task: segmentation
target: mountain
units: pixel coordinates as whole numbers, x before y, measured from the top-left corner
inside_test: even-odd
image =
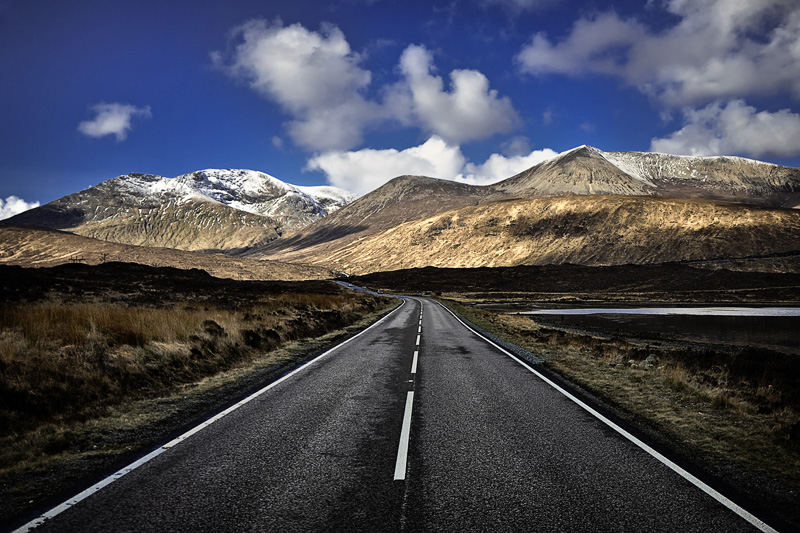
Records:
[[[217,277],[253,280],[285,280],[326,279],[332,276],[331,271],[323,268],[275,261],[259,261],[232,257],[223,254],[203,253],[164,248],[135,246],[103,241],[56,230],[14,226],[4,221],[0,223],[0,264],[17,265],[28,267],[47,267],[72,262],[78,262],[92,265],[112,261],[137,263],[153,266],[167,266],[184,269],[199,268]]]
[[[377,244],[382,237],[391,242],[398,226],[415,221],[422,222],[450,210],[513,200],[560,197],[572,198],[584,210],[595,203],[581,203],[580,196],[606,195],[625,196],[644,196],[721,201],[771,207],[796,207],[800,201],[800,170],[736,157],[692,157],[640,152],[605,152],[589,146],[581,146],[535,166],[515,176],[490,186],[473,186],[462,183],[419,176],[401,176],[359,199],[332,215],[263,246],[255,246],[245,253],[254,258],[279,258],[328,264],[333,268],[344,268],[344,263],[338,259],[365,249],[367,241]],[[392,251],[388,246],[379,246],[381,257],[407,252],[403,248]],[[503,213],[512,206],[507,203],[491,209],[499,217],[516,216]],[[481,260],[487,264],[493,260],[488,256],[471,262],[478,266]],[[348,268],[362,270],[355,262],[347,261]],[[552,260],[563,261],[557,253]],[[710,206],[714,204],[701,202],[696,205]],[[640,203],[627,203],[628,208]],[[451,233],[451,239],[461,238]]]
[[[435,215],[443,210],[479,204],[486,197],[489,191],[462,183],[420,176],[400,176],[327,217],[273,242],[264,247],[256,247],[246,253],[258,257],[279,257],[286,254],[301,262],[308,257],[324,256],[329,250],[335,250],[361,238],[406,222]]]
[[[198,171],[173,178],[144,174],[124,175],[10,218],[10,223],[65,230],[79,235],[128,244],[233,253],[277,239],[283,232],[307,225],[328,215],[355,199],[355,195],[334,187],[298,187],[283,182],[267,174],[255,171],[226,169]]]
[[[800,250],[800,211],[693,199],[626,196],[586,195],[525,199],[488,203],[454,210],[380,231],[316,256],[304,255],[302,261],[353,274],[431,266],[453,268],[556,264],[570,263],[584,265],[644,264],[674,261],[724,259],[785,253]]]
[[[737,157],[692,157],[640,152],[608,152],[582,145],[494,185],[480,186],[420,176],[401,176],[356,200],[350,193],[331,187],[296,187],[259,172],[244,170],[204,170],[173,178],[141,174],[124,175],[11,218],[9,222],[65,230],[80,235],[118,243],[230,254],[257,259],[313,263],[328,268],[359,272],[414,266],[467,266],[560,263],[603,264],[736,258],[799,250],[794,222],[798,212],[786,209],[800,206],[800,170]],[[523,227],[537,228],[534,233],[519,233]]]
[[[607,152],[588,146],[581,146],[535,166],[517,175],[491,186],[496,197],[505,195],[527,197],[598,194],[666,196],[726,201],[774,207],[796,207],[800,205],[800,169],[781,166],[739,157],[716,156],[712,157],[696,157],[637,152]]]

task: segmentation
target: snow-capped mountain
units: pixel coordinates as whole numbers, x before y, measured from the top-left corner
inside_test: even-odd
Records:
[[[303,227],[324,217],[354,200],[356,195],[334,187],[302,187],[291,185],[265,173],[250,170],[208,169],[170,178],[147,174],[130,174],[117,177],[14,217],[10,222],[64,230],[83,235],[121,243],[209,251],[235,252],[274,240],[286,231]]]
[[[356,272],[365,268],[405,269],[416,253],[415,266],[459,264],[472,266],[514,264],[516,253],[526,252],[530,258],[552,245],[552,262],[608,259],[613,261],[644,260],[633,247],[612,252],[587,246],[585,257],[576,251],[590,240],[623,233],[657,247],[663,245],[664,254],[647,256],[647,261],[687,259],[728,253],[713,245],[718,213],[733,213],[713,206],[717,201],[737,204],[736,208],[766,213],[771,208],[800,207],[800,170],[737,157],[691,157],[639,152],[607,152],[586,145],[574,148],[503,181],[485,187],[420,176],[400,176],[364,196],[339,211],[295,233],[290,240],[280,239],[247,252],[252,257],[313,263]],[[745,214],[726,217],[732,228],[737,220],[740,229],[726,229],[726,242],[739,244],[742,254],[793,250],[798,240],[769,229],[769,217],[755,218]],[[654,231],[658,226],[640,225],[642,213],[649,213],[651,207],[658,211],[648,219],[682,231],[673,234],[688,238],[695,227],[708,242],[701,252],[688,252],[695,245],[687,242],[682,252],[674,241]],[[467,264],[462,261],[468,237],[481,242]],[[779,225],[799,214],[786,214],[782,208],[772,219]],[[783,241],[756,245],[762,234]],[[547,246],[534,235],[557,235]],[[607,211],[613,205],[620,219],[609,219]],[[474,212],[491,213],[485,221],[473,216]],[[532,242],[530,250],[519,243],[523,241]],[[677,198],[688,202],[666,202]]]
[[[607,152],[585,145],[562,153],[519,174],[492,186],[497,193],[527,197],[572,194],[610,194],[667,196],[709,199],[781,207],[795,207],[800,205],[800,169],[782,166],[739,157],[722,156],[702,157],[640,152]]]

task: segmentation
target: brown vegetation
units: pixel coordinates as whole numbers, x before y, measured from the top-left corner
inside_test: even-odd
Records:
[[[299,252],[304,261],[355,274],[430,266],[456,268],[499,267],[569,263],[588,265],[639,264],[740,257],[790,252],[800,249],[800,211],[696,200],[622,196],[570,196],[496,202],[457,209],[422,220],[408,222],[364,236],[355,242],[340,242],[338,247],[328,244],[319,255],[313,256],[314,248]]]
[[[103,414],[108,405],[170,391],[179,386],[264,356],[286,341],[319,336],[351,323],[363,313],[376,310],[376,302],[347,295],[282,294],[237,310],[178,304],[157,309],[110,304],[66,304],[43,303],[27,306],[0,306],[0,392],[5,404],[0,409],[0,432],[11,437],[36,427],[43,422],[81,420]]]
[[[171,431],[257,387],[326,346],[346,336],[396,305],[394,300],[348,291],[331,282],[248,282],[213,278],[204,272],[119,264],[95,266],[67,265],[51,269],[0,268],[0,404],[0,516],[9,519],[29,505],[41,505],[40,500],[63,489],[64,477],[81,484],[80,478],[144,447],[166,438]]]
[[[0,264],[34,267],[50,267],[76,261],[84,264],[95,265],[113,261],[132,262],[153,266],[167,266],[184,269],[202,269],[217,277],[251,280],[291,280],[326,279],[331,277],[330,269],[276,261],[261,261],[232,257],[220,254],[195,252],[173,249],[121,244],[49,229],[14,226],[6,223],[0,223]]]
[[[722,270],[717,262],[677,263],[653,265],[623,265],[595,267],[574,265],[521,266],[498,268],[425,268],[380,272],[347,278],[353,283],[391,291],[412,293],[421,291],[469,295],[477,301],[486,300],[512,301],[524,303],[626,302],[800,302],[800,256],[793,254],[785,257],[754,258],[741,264],[742,271]],[[769,272],[752,271],[760,268]]]

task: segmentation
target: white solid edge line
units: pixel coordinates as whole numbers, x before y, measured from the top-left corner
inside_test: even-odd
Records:
[[[411,419],[413,404],[414,391],[408,391],[406,401],[400,439],[397,455],[396,464],[394,475],[394,480],[404,480],[406,476],[407,458],[408,449],[410,434]]]
[[[695,476],[660,453],[561,387],[503,348],[479,333],[465,323],[447,307],[439,303],[442,308],[449,312],[459,323],[514,360],[549,385],[628,440],[688,481],[745,520],[763,532],[768,533],[778,533],[778,531]]]
[[[412,363],[411,373],[414,374],[416,373],[418,360],[419,351],[415,349],[414,353]]]
[[[407,302],[403,299],[401,305],[362,331],[331,348],[274,382],[266,386],[169,442],[165,444],[69,499],[15,530],[12,533],[24,533],[42,525],[45,521],[54,517],[95,493],[171,448],[268,391],[302,371],[378,325],[396,312]]]

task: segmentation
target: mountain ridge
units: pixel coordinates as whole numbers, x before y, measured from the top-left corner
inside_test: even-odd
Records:
[[[0,264],[15,265],[27,267],[46,267],[75,262],[93,265],[114,261],[136,263],[153,266],[167,266],[184,269],[198,268],[218,277],[225,277],[234,279],[283,280],[326,279],[333,275],[329,269],[279,261],[259,261],[213,253],[202,253],[175,249],[125,244],[94,239],[59,230],[15,226],[5,221],[0,221]]]
[[[308,249],[286,258],[353,274],[433,266],[453,268],[498,267],[571,263],[592,266],[623,264],[648,264],[678,261],[719,260],[800,251],[800,211],[695,199],[630,196],[586,195],[507,200],[454,209],[422,220],[412,221],[327,249]],[[250,257],[270,258],[256,253]]]
[[[454,209],[524,199],[591,196],[595,195],[636,196],[656,198],[680,198],[734,203],[775,208],[794,207],[800,202],[800,170],[742,158],[677,156],[639,152],[606,152],[583,144],[498,183],[480,186],[421,176],[400,176],[358,199],[333,215],[262,246],[255,246],[244,253],[250,257],[275,258],[284,257],[296,261],[316,261],[331,257],[361,241],[402,224],[425,220]]]
[[[127,174],[13,217],[9,222],[61,229],[89,237],[121,243],[223,253],[251,258],[323,264],[340,269],[338,259],[371,242],[385,254],[394,255],[374,239],[378,234],[388,238],[401,227],[430,220],[449,211],[499,204],[503,207],[492,207],[499,219],[506,219],[514,201],[562,197],[584,211],[581,216],[589,220],[605,218],[603,202],[586,202],[579,198],[596,196],[661,199],[678,198],[695,201],[696,208],[714,210],[707,201],[782,209],[800,206],[800,170],[733,156],[697,157],[641,152],[606,152],[584,144],[497,183],[481,186],[423,176],[401,175],[360,198],[335,187],[298,187],[258,171],[207,169],[171,178],[145,174]],[[641,200],[626,202],[618,210],[641,209]],[[450,239],[468,238],[465,229],[460,235],[446,228]],[[630,249],[632,261],[652,260],[639,256]],[[591,205],[600,210],[592,216],[584,210]],[[566,260],[558,253],[553,253],[552,261]],[[590,225],[592,231],[602,232],[602,228]],[[578,253],[577,261],[589,260]],[[597,257],[609,254],[595,250]],[[572,239],[581,242],[580,233]]]
[[[11,224],[37,226],[68,231],[79,235],[126,244],[175,248],[185,250],[233,253],[275,240],[286,231],[306,225],[324,217],[355,199],[352,193],[333,187],[300,187],[289,184],[262,172],[234,169],[208,169],[170,178],[150,174],[132,173],[116,177],[10,218]]]
[[[570,194],[624,194],[685,197],[792,208],[800,206],[800,169],[734,156],[686,156],[647,152],[608,152],[586,145],[582,145],[536,165],[514,176],[490,186],[499,191],[528,197]]]

